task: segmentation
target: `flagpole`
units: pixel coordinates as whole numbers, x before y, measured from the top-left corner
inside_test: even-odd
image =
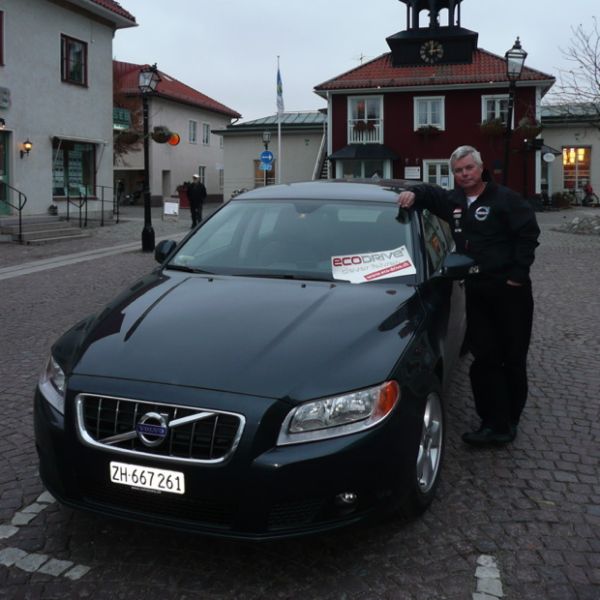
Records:
[[[281,116],[284,110],[282,90],[282,82],[280,72],[280,57],[278,54],[277,59],[277,119],[278,141],[278,152],[277,156],[278,160],[277,171],[277,183],[282,183],[282,164],[283,166],[282,155],[281,130]]]

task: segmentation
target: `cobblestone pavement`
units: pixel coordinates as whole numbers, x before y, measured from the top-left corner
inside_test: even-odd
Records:
[[[533,341],[530,356],[530,397],[517,440],[509,447],[481,450],[465,447],[459,433],[476,424],[467,377],[468,359],[461,364],[448,395],[449,443],[438,497],[424,517],[412,522],[397,521],[310,538],[259,544],[227,542],[100,517],[64,508],[46,495],[39,480],[32,428],[32,393],[51,342],[76,320],[99,308],[130,281],[153,267],[152,257],[137,250],[0,280],[0,407],[3,425],[0,445],[0,599],[119,598],[204,599],[309,598],[351,600],[482,600],[502,597],[512,600],[598,600],[600,596],[600,373],[600,328],[598,291],[600,287],[600,238],[551,231],[551,226],[575,212],[539,214],[543,235],[533,271],[536,306]],[[4,265],[36,260],[28,248],[12,247]],[[86,249],[85,242],[73,242],[70,252]]]

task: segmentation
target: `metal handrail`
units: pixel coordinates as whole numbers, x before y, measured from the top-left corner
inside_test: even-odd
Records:
[[[87,199],[87,189],[84,195],[79,194],[78,200],[72,200],[71,197],[69,188],[67,188],[66,204],[67,210],[67,214],[66,218],[67,222],[70,222],[70,205],[72,204],[79,209],[79,228],[87,227],[88,212]],[[82,225],[82,210],[85,206],[85,219]]]
[[[112,200],[112,211],[116,218],[116,223],[119,224],[120,212],[120,204],[123,194],[122,192],[117,192],[112,186],[100,185],[95,185],[95,192],[99,191],[99,194],[95,193],[90,197],[86,189],[85,193],[72,196],[69,189],[67,189],[66,202],[67,211],[66,212],[66,220],[70,222],[70,205],[75,206],[79,211],[79,227],[88,227],[88,201],[92,198],[96,200],[100,200],[101,207],[100,226],[105,226],[104,208],[107,201],[108,190],[111,190]]]
[[[23,244],[22,223],[22,211],[25,206],[27,202],[27,196],[22,192],[4,181],[0,181],[0,183],[10,190],[17,193],[19,201],[17,205],[14,204],[7,199],[0,199],[0,201],[5,203],[18,211],[18,216],[19,228],[18,239],[19,243]]]

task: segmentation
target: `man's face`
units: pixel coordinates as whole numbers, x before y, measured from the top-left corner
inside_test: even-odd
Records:
[[[482,167],[477,165],[472,155],[468,155],[454,162],[453,168],[453,172],[456,184],[467,192],[477,189],[482,181]]]

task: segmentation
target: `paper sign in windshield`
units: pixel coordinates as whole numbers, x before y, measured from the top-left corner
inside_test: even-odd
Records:
[[[359,253],[332,257],[331,261],[332,267],[332,275],[334,279],[349,281],[353,283],[361,283],[400,276],[416,274],[416,269],[405,245],[392,250],[361,254]]]

